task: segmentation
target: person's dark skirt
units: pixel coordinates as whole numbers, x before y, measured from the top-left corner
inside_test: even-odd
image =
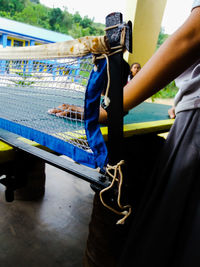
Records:
[[[197,109],[178,113],[174,124],[166,141],[156,166],[156,170],[147,183],[145,192],[136,213],[132,223],[128,238],[123,250],[119,265],[121,267],[126,267],[130,266],[135,267],[141,266],[168,267],[200,267],[200,159],[200,109]]]

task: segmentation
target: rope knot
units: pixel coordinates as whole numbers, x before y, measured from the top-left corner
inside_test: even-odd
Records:
[[[121,168],[121,166],[125,164],[125,161],[123,160],[122,160],[116,164],[117,165],[112,166],[108,164],[106,170],[108,174],[112,179],[111,184],[107,187],[100,191],[100,195],[99,193],[100,199],[101,201],[104,206],[109,209],[115,213],[119,215],[123,215],[123,218],[119,220],[118,220],[116,224],[124,224],[125,221],[127,217],[131,214],[132,210],[131,206],[129,205],[124,205],[124,207],[121,203],[121,191],[123,180],[123,176]],[[117,210],[110,206],[105,203],[102,196],[104,192],[110,190],[114,185],[116,181],[117,183],[118,190],[117,195],[117,204],[120,211]],[[114,170],[114,174],[111,173],[111,170]]]

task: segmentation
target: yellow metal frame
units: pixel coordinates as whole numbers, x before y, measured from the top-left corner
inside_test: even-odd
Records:
[[[0,164],[5,164],[5,163],[13,161],[15,158],[15,151],[13,147],[7,144],[2,141],[0,141]],[[46,147],[42,146],[39,144],[35,142],[25,138],[21,137],[20,137],[16,139],[23,141],[23,142],[32,146],[34,146],[47,151],[49,151],[51,150]]]
[[[124,125],[124,137],[126,138],[130,137],[134,135],[140,135],[154,133],[158,133],[165,132],[169,131],[174,122],[174,120],[173,119],[169,119],[167,120],[163,120],[147,122],[137,123],[133,123]],[[108,135],[108,127],[101,127],[101,131],[105,141],[107,141]]]
[[[25,40],[13,37],[11,37],[7,38],[11,40],[11,47],[15,46],[14,45],[14,40],[20,41],[23,42],[23,48],[25,45],[26,40],[25,42]]]

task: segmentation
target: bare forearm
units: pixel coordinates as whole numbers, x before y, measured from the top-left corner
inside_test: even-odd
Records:
[[[193,10],[191,15],[182,27],[171,36],[160,48],[141,70],[124,88],[124,110],[126,111],[132,108],[142,102],[153,94],[161,89],[176,77],[180,74],[198,59],[200,55],[200,35],[197,31],[200,27],[200,7]]]

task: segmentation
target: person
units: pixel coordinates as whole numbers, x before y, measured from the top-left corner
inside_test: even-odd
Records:
[[[130,67],[130,72],[128,78],[128,82],[141,70],[141,66],[140,63],[136,62],[134,62]]]
[[[175,107],[173,106],[168,110],[168,114],[171,119],[175,119]]]
[[[136,106],[175,79],[179,90],[176,96],[174,105],[176,118],[164,145],[161,150],[158,160],[155,164],[155,168],[145,187],[140,204],[135,215],[130,228],[129,233],[122,252],[118,266],[133,266],[137,267],[141,266],[184,267],[193,267],[200,266],[200,258],[199,254],[200,240],[200,200],[199,196],[200,192],[200,123],[200,30],[200,0],[194,0],[191,12],[188,18],[178,30],[167,39],[164,43],[144,66],[138,74],[124,88],[124,110],[127,111]],[[100,118],[106,119],[106,114],[103,110]]]

